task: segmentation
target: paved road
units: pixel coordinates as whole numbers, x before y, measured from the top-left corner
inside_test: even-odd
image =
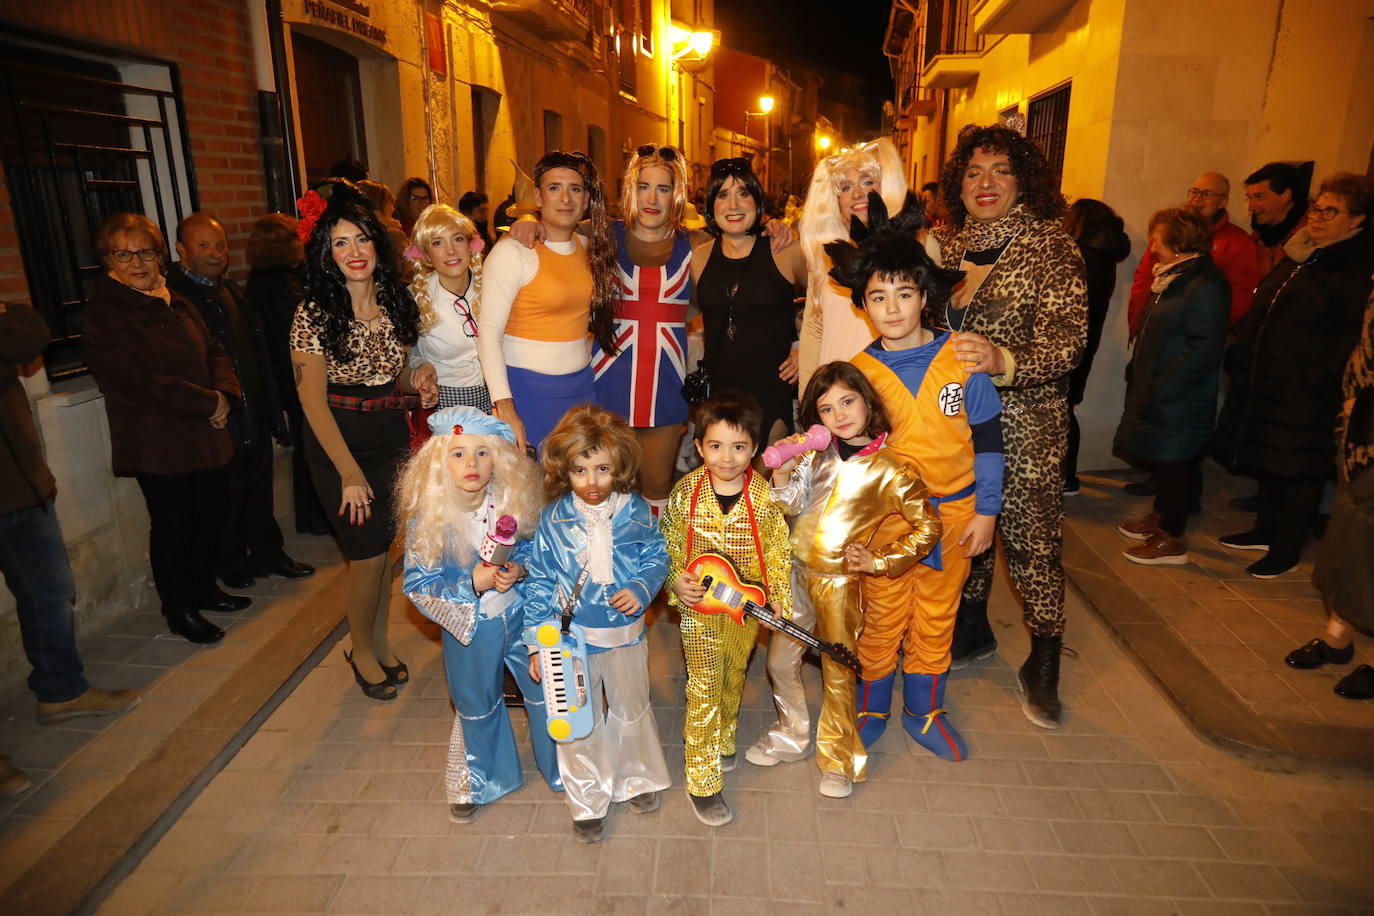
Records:
[[[1331,768],[1287,769],[1273,759],[1243,760],[1199,741],[1079,602],[1071,596],[1069,642],[1081,656],[1064,662],[1063,692],[1070,709],[1064,729],[1047,733],[1027,723],[1018,706],[1014,668],[1028,645],[1003,584],[993,614],[1003,642],[1000,658],[955,676],[947,700],[970,743],[971,760],[956,765],[930,757],[898,731],[883,737],[868,781],[848,800],[822,799],[811,761],[764,770],[743,763],[727,780],[727,796],[739,814],[733,825],[713,831],[698,824],[678,787],[656,814],[613,813],[607,842],[589,848],[573,842],[565,804],[539,782],[530,783],[464,827],[448,822],[440,781],[451,717],[433,628],[412,613],[395,615],[394,638],[416,677],[397,702],[381,703],[361,698],[336,651],[291,695],[103,906],[100,912],[581,913],[1008,913],[1200,913],[1374,912],[1374,775]],[[680,773],[682,664],[675,625],[661,614],[651,629],[654,698],[670,764]],[[756,652],[741,721],[741,739],[752,740],[768,721],[770,700]],[[814,707],[820,675],[808,669]]]

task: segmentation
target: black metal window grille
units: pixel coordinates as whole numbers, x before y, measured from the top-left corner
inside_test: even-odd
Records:
[[[51,381],[86,373],[80,353],[81,312],[97,276],[105,270],[96,259],[92,236],[105,217],[118,212],[141,212],[158,224],[170,241],[179,220],[199,207],[176,68],[162,61],[135,59],[21,33],[0,35],[0,149],[32,304],[45,317],[54,335],[45,361]]]
[[[924,29],[922,66],[928,66],[936,56],[951,54],[967,54],[980,52],[983,48],[983,37],[973,31],[971,25],[970,0],[929,0],[926,4],[926,19]]]
[[[1065,154],[1071,84],[1066,85],[1030,100],[1027,121],[1027,136],[1041,147],[1054,173],[1057,185],[1061,182]]]

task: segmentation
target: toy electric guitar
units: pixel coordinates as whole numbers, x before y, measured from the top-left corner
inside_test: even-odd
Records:
[[[706,592],[706,596],[691,609],[702,614],[726,613],[742,625],[746,614],[754,617],[764,624],[824,654],[861,676],[861,665],[854,653],[846,647],[821,640],[811,632],[789,621],[776,618],[766,605],[766,596],[763,589],[742,581],[732,563],[724,556],[708,553],[696,557],[686,568],[699,579]]]

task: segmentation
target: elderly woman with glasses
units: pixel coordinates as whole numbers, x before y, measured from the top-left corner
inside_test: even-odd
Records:
[[[249,605],[251,599],[223,594],[215,583],[214,564],[227,511],[228,465],[234,450],[226,429],[229,412],[241,393],[230,359],[215,336],[208,331],[196,307],[170,290],[162,276],[167,250],[162,231],[143,215],[120,213],[107,218],[95,234],[95,250],[106,272],[95,279],[95,289],[82,314],[84,356],[105,398],[111,441],[112,469],[116,476],[135,477],[143,493],[150,520],[149,556],[155,584],[169,631],[194,643],[212,643],[223,639],[224,631],[201,616],[202,611],[237,611]]]
[[[542,238],[530,248],[509,237],[497,242],[486,262],[482,311],[479,320],[478,352],[495,415],[512,426],[519,448],[537,447],[569,408],[596,400],[589,336],[607,353],[617,352],[615,320],[620,295],[616,271],[615,241],[606,211],[604,191],[595,166],[582,152],[553,151],[545,154],[535,165],[533,177]],[[577,232],[583,218],[590,219],[585,234]]]
[[[1220,538],[1220,544],[1231,549],[1265,554],[1246,569],[1255,578],[1274,578],[1296,567],[1328,482],[1335,476],[1337,419],[1341,409],[1341,375],[1358,337],[1374,270],[1374,235],[1367,227],[1374,194],[1369,178],[1340,172],[1322,182],[1319,195],[1307,211],[1308,223],[1284,244],[1285,257],[1259,282],[1250,311],[1237,326],[1226,364],[1231,384],[1216,430],[1214,454],[1227,469],[1256,476],[1259,485],[1257,515],[1253,529]]]

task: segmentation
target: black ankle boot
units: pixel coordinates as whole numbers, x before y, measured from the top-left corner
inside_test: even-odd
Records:
[[[1055,729],[1061,725],[1062,706],[1058,696],[1058,686],[1062,640],[1060,636],[1031,636],[1032,645],[1029,656],[1018,672],[1018,679],[1023,692],[1022,703],[1023,712],[1032,723],[1042,728]]]
[[[961,599],[955,622],[951,643],[951,669],[962,668],[973,662],[990,657],[996,652],[997,642],[988,620],[986,600],[976,601]]]

